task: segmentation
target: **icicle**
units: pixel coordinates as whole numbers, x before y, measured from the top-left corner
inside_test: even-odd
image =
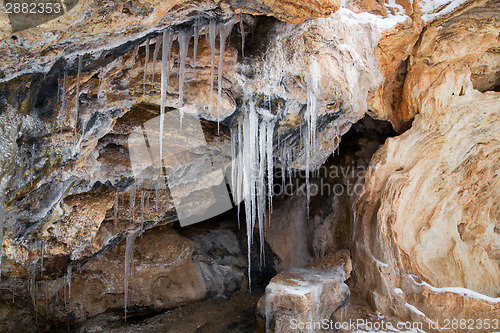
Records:
[[[145,50],[146,53],[145,58],[145,64],[143,78],[143,96],[145,95],[146,91],[146,80],[148,67],[150,48],[150,38],[148,38],[146,39]]]
[[[82,62],[83,58],[82,55],[79,55],[78,58],[77,80],[76,93],[75,114],[75,127],[74,132],[75,142],[77,139],[77,131],[79,119],[79,107],[80,87],[81,76],[82,66]]]
[[[59,116],[60,134],[62,135],[63,126],[64,122],[65,114],[66,92],[67,88],[67,72],[64,72],[63,81],[62,92],[61,103],[61,107]]]
[[[236,17],[232,17],[228,22],[221,25],[220,28],[220,53],[219,57],[218,76],[218,89],[217,110],[217,114],[218,132],[219,134],[220,118],[221,99],[222,89],[222,85],[223,65],[225,48],[226,40],[230,33],[234,24]]]
[[[240,22],[240,27],[239,25],[241,37],[241,50],[242,58],[246,57],[244,55],[245,39],[244,24],[243,15],[242,12],[239,16]]]
[[[45,240],[44,238],[41,242],[41,260],[40,269],[40,273],[41,275],[44,269],[43,263],[44,261],[45,244]]]
[[[200,31],[198,22],[196,22],[194,26],[194,36],[193,55],[193,65],[194,69],[196,67],[197,53],[198,48],[199,36]]]
[[[309,217],[310,189],[309,175],[310,169],[310,160],[316,149],[317,142],[316,138],[317,122],[317,92],[318,86],[319,68],[317,63],[314,59],[310,67],[309,79],[307,86],[307,110],[306,114],[307,132],[304,143],[305,145],[306,187],[307,195],[307,214]]]
[[[136,189],[136,184],[134,183],[131,188],[130,193],[130,214],[131,220],[134,224],[135,220],[135,207]]]
[[[274,125],[275,127],[274,121],[268,121],[266,127],[266,142],[267,164],[267,171],[268,193],[268,200],[269,218],[270,218],[272,211],[273,184],[274,182],[274,168],[273,147]],[[282,170],[283,174],[282,177],[285,178],[284,170]]]
[[[186,59],[189,46],[189,42],[191,38],[191,32],[183,30],[179,32],[178,38],[179,48],[179,56],[180,60],[179,71],[179,100],[180,122],[180,129],[182,132],[182,128],[183,110],[182,108],[183,104],[183,90],[184,86],[185,74]]]
[[[236,194],[237,198],[236,201],[238,204],[237,215],[238,213],[238,228],[242,227],[241,226],[240,221],[240,212],[241,202],[243,198],[243,162],[244,164],[243,155],[243,146],[242,129],[240,124],[238,124],[237,130],[238,154],[238,161],[237,168],[238,168],[236,176],[237,177],[236,188]]]
[[[211,57],[211,69],[210,100],[210,105],[212,112],[213,110],[213,94],[214,78],[215,56],[215,51],[216,29],[216,23],[215,19],[210,19],[208,33],[206,34],[207,42],[208,43]]]
[[[163,163],[163,139],[164,117],[167,91],[169,75],[170,65],[170,57],[172,42],[172,33],[169,29],[163,32],[162,64],[161,73],[161,95],[160,118],[159,143],[160,143],[160,168]]]
[[[116,230],[118,225],[118,221],[119,203],[119,193],[117,190],[115,193],[114,210],[114,227]]]
[[[155,75],[156,63],[159,50],[162,43],[162,39],[161,36],[158,36],[157,38],[156,36],[155,47],[153,54],[153,60],[151,80],[151,84],[153,85],[155,80]]]
[[[72,266],[68,266],[67,269],[67,274],[66,276],[68,288],[68,299],[72,298],[71,297],[71,289],[72,271]]]
[[[265,187],[266,159],[267,153],[266,155],[267,130],[266,125],[264,121],[262,121],[259,126],[259,140],[258,144],[259,152],[259,168],[258,172],[259,178],[256,185],[257,199],[257,215],[259,231],[260,253],[260,264],[262,267],[264,256],[264,218],[266,206]]]
[[[30,285],[30,294],[35,311],[35,317],[37,321],[37,315],[38,311],[37,306],[36,284],[36,267],[33,267],[33,268],[30,280],[29,279]]]
[[[126,240],[125,261],[125,265],[124,298],[124,318],[126,322],[127,316],[127,311],[128,293],[129,275],[130,269],[130,265],[132,258],[132,254],[135,238],[136,240],[137,235],[138,234],[134,232],[127,235]]]

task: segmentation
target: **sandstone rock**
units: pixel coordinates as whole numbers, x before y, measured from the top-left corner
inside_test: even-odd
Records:
[[[397,138],[388,140],[385,146],[377,152],[372,161],[372,167],[366,178],[366,190],[357,203],[354,237],[357,241],[354,252],[356,279],[361,289],[372,290],[370,297],[377,308],[426,322],[441,320],[447,316],[462,318],[497,317],[500,310],[498,280],[500,276],[498,251],[499,235],[495,232],[498,219],[498,201],[500,186],[498,179],[498,142],[495,134],[500,126],[498,93],[488,92],[481,93],[474,89],[471,80],[472,72],[464,65],[471,62],[478,63],[487,49],[496,44],[488,33],[480,34],[475,28],[458,34],[452,33],[458,29],[459,16],[440,23],[443,27],[438,34],[446,34],[451,40],[426,35],[438,31],[431,28],[427,30],[415,54],[424,55],[422,48],[437,47],[436,52],[426,50],[425,61],[415,55],[414,62],[421,72],[412,72],[412,77],[405,82],[405,88],[411,99],[408,106],[420,112],[409,131]],[[440,49],[445,40],[451,44],[456,37],[464,42],[484,37],[484,44],[469,53],[463,43],[451,54]],[[485,7],[470,9],[462,14],[465,24],[475,25],[489,5]],[[411,67],[409,74],[417,68]]]
[[[128,287],[128,302],[127,307],[129,313],[140,311],[145,312],[174,307],[204,298],[207,291],[199,267],[192,262],[191,257],[193,250],[193,244],[189,240],[178,235],[169,228],[165,228],[146,233],[136,239],[133,249]],[[45,286],[48,290],[47,294],[49,298],[48,303],[44,301],[45,295],[41,295],[41,299],[38,303],[40,313],[47,314],[50,319],[65,322],[72,322],[85,320],[109,309],[124,309],[124,285],[125,241],[118,246],[110,249],[105,254],[86,263],[80,271],[72,272],[71,277],[65,276],[53,281],[48,281]]]
[[[275,332],[300,332],[309,330],[320,331],[320,326],[308,327],[305,325],[319,325],[323,319],[328,319],[337,311],[348,303],[350,294],[347,285],[343,283],[345,279],[345,274],[342,268],[338,268],[327,270],[290,268],[283,271],[273,278],[266,288],[266,294],[261,298],[257,307],[258,315],[265,319],[265,329]]]

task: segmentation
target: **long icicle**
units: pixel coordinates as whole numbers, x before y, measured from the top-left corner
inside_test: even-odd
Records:
[[[218,70],[218,89],[217,110],[217,122],[218,134],[219,134],[221,102],[222,86],[223,64],[226,40],[230,33],[234,24],[236,17],[232,17],[227,23],[222,24],[220,27],[220,41],[219,39],[220,47],[219,63]]]
[[[179,100],[180,122],[180,129],[182,132],[183,108],[182,110],[183,104],[183,94],[185,75],[185,71],[187,54],[191,37],[191,31],[184,30],[179,32],[178,38],[179,48],[179,56],[180,60],[179,67]]]
[[[132,253],[135,239],[136,239],[138,233],[134,232],[127,235],[126,239],[125,262],[125,268],[124,291],[124,318],[126,322],[127,316],[128,293],[129,278],[130,270],[130,265],[132,258]]]
[[[243,15],[242,12],[239,16],[240,22],[239,29],[240,27],[241,41],[241,53],[243,59],[245,57],[244,52],[245,43],[245,39],[244,22]]]
[[[196,67],[197,53],[198,49],[199,35],[200,31],[199,24],[197,21],[194,26],[194,35],[193,54],[193,65],[194,69]]]
[[[206,33],[207,42],[209,46],[210,53],[211,59],[211,65],[210,98],[210,107],[213,112],[213,93],[214,79],[215,57],[215,50],[216,28],[216,23],[215,19],[210,19],[208,31],[207,35]]]
[[[165,109],[167,89],[169,76],[170,56],[171,49],[172,43],[172,34],[171,30],[167,30],[163,32],[162,64],[161,73],[161,94],[160,117],[159,144],[160,148],[160,168],[163,162],[163,135],[165,115]]]
[[[148,67],[150,48],[150,38],[148,38],[146,39],[145,48],[145,62],[143,78],[143,96],[145,95],[146,91],[146,80]]]
[[[161,36],[157,36],[156,39],[155,44],[155,48],[153,54],[153,58],[152,63],[153,61],[152,69],[151,80],[151,84],[154,85],[155,75],[156,65],[158,53],[162,43],[162,39]]]
[[[66,99],[67,79],[67,72],[64,72],[63,81],[62,92],[61,103],[61,107],[59,115],[60,136],[61,143],[62,141],[62,133],[64,124],[65,112]]]

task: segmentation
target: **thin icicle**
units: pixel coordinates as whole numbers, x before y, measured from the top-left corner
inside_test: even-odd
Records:
[[[130,193],[130,214],[131,220],[134,224],[135,220],[135,207],[136,189],[136,184],[134,183],[131,188]]]
[[[264,256],[264,232],[265,212],[266,206],[265,187],[266,159],[267,153],[266,155],[267,130],[266,125],[264,121],[262,121],[259,126],[259,140],[258,144],[259,152],[259,166],[258,175],[259,175],[256,186],[257,198],[257,217],[258,221],[259,233],[260,257],[260,264],[262,267]]]
[[[145,53],[146,51],[145,58],[145,62],[143,78],[143,96],[145,95],[146,91],[146,80],[148,67],[150,48],[150,38],[148,38],[146,39],[145,48]]]
[[[159,144],[160,144],[160,168],[163,163],[163,139],[164,119],[167,89],[168,85],[170,66],[170,57],[172,42],[172,34],[171,30],[167,30],[163,32],[162,64],[161,73],[161,94],[160,117]]]
[[[61,103],[61,107],[59,115],[59,119],[60,133],[62,136],[62,131],[64,123],[65,113],[66,94],[67,86],[67,72],[64,72],[62,90]]]
[[[116,230],[118,225],[118,221],[119,203],[119,193],[117,190],[115,193],[114,210],[114,227]]]
[[[240,14],[239,16],[240,22],[239,29],[240,27],[241,41],[241,50],[242,58],[246,57],[245,56],[244,54],[245,40],[245,36],[244,25],[243,14]]]
[[[200,30],[198,22],[196,22],[194,26],[194,35],[193,54],[193,66],[195,69],[196,65],[197,55],[198,48],[199,36]]]
[[[226,40],[230,33],[234,24],[236,17],[232,17],[228,22],[221,25],[220,28],[220,53],[219,57],[218,76],[218,89],[217,110],[217,114],[218,132],[219,134],[220,118],[221,101],[222,89],[222,85],[223,65],[225,48]]]
[[[126,238],[125,262],[125,268],[124,291],[124,318],[126,322],[127,316],[128,293],[129,278],[130,268],[130,264],[132,260],[132,254],[133,250],[134,242],[137,236],[137,233],[133,232],[135,233],[129,233]]]
[[[155,77],[155,73],[157,58],[162,42],[162,40],[161,36],[158,36],[157,38],[156,36],[155,47],[153,54],[153,58],[152,63],[153,61],[152,69],[151,80],[151,84],[154,85]]]
[[[66,274],[68,289],[68,299],[72,298],[71,297],[71,289],[72,271],[72,266],[68,266],[67,269],[67,276]]]
[[[82,55],[79,55],[78,58],[77,80],[76,92],[75,113],[75,127],[74,131],[75,141],[77,140],[77,131],[79,119],[79,107],[80,87],[81,75],[82,67],[82,63],[83,59]]]
[[[274,182],[274,170],[273,147],[274,125],[275,127],[274,121],[269,121],[266,126],[266,143],[267,165],[267,171],[268,193],[267,197],[268,201],[269,219],[270,218],[272,211],[273,184]],[[284,170],[282,170],[283,174],[282,177],[285,178]]]
[[[179,32],[178,38],[179,48],[179,56],[180,60],[179,69],[179,100],[180,122],[180,128],[182,132],[183,106],[183,94],[185,75],[186,59],[188,51],[190,39],[191,39],[191,31],[184,30]]]
[[[317,142],[316,134],[317,128],[317,96],[319,72],[319,68],[317,63],[314,59],[310,66],[309,77],[307,87],[307,110],[306,115],[307,131],[304,143],[305,149],[306,182],[307,200],[307,214],[309,217],[310,191],[310,183],[309,179],[310,165],[310,160],[316,150]]]
[[[210,105],[212,112],[213,110],[213,94],[214,78],[215,56],[215,51],[216,29],[216,23],[215,19],[210,19],[208,31],[207,35],[206,33],[207,42],[209,46],[210,53],[211,59],[211,65],[210,98]]]

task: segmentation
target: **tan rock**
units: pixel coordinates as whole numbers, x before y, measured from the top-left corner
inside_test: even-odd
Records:
[[[288,0],[284,1],[262,0],[236,1],[238,0],[224,0],[236,13],[245,13],[255,15],[264,15],[273,16],[282,21],[291,23],[298,24],[308,19],[311,19],[328,16],[335,12],[340,6],[340,0],[320,0],[292,1]]]
[[[171,228],[157,228],[154,232],[149,232],[136,239],[133,249],[128,287],[128,305],[129,313],[134,311],[169,308],[182,305],[192,301],[202,299],[206,293],[206,288],[198,267],[191,260],[193,245],[191,241],[176,234]],[[45,302],[41,300],[38,304],[41,313],[46,313],[50,318],[62,321],[81,321],[110,309],[124,309],[125,253],[125,240],[118,246],[112,248],[103,255],[86,263],[80,271],[71,272],[71,290],[68,281],[68,275],[54,281],[47,281],[50,308],[45,308]]]

